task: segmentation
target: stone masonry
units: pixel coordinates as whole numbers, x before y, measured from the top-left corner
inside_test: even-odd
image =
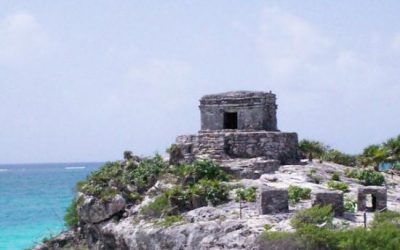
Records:
[[[331,205],[333,210],[334,211],[336,216],[342,216],[344,212],[343,197],[343,192],[339,191],[329,190],[325,190],[327,191],[319,191],[315,193],[312,194],[312,202],[313,206],[317,205],[322,206]]]
[[[177,146],[181,148],[183,157],[186,162],[190,162],[196,159],[207,158],[215,160],[221,163],[234,159],[247,159],[258,158],[261,160],[275,160],[282,164],[290,164],[297,163],[299,159],[298,154],[298,139],[296,133],[287,133],[281,132],[277,129],[276,108],[276,96],[270,92],[262,92],[238,91],[204,96],[200,101],[201,123],[201,129],[197,135],[186,135],[178,136],[176,140]]]
[[[276,111],[277,107],[276,102],[276,96],[270,92],[236,91],[238,92],[229,92],[218,94],[207,95],[201,98],[199,107],[201,112],[201,130],[213,130],[230,129],[226,127],[230,115],[237,116],[236,129],[240,130],[247,129],[273,131],[277,131],[277,126]]]
[[[373,211],[379,210],[383,210],[387,208],[387,190],[385,187],[375,186],[367,186],[363,187],[358,188],[358,194],[357,207],[358,211],[372,210]],[[372,197],[372,207],[367,207],[367,195],[371,195]]]
[[[288,189],[277,188],[269,187],[264,184],[259,186],[257,193],[257,207],[260,214],[265,214],[286,213],[289,211],[288,196]]]

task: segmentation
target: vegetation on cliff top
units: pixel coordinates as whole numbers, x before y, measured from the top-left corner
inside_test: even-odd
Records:
[[[400,213],[391,211],[375,214],[375,217],[369,228],[362,228],[344,229],[336,228],[332,222],[333,214],[331,207],[320,207],[316,206],[305,210],[300,211],[293,217],[291,222],[296,231],[294,232],[279,232],[266,230],[260,237],[260,245],[267,247],[264,249],[309,249],[344,250],[356,250],[360,249],[371,250],[397,249],[400,244]]]
[[[165,192],[156,198],[153,202],[142,208],[141,214],[147,217],[159,217],[175,215],[207,204],[217,205],[227,201],[230,187],[222,182],[228,180],[228,176],[218,165],[211,161],[196,161],[191,164],[177,165],[173,166],[169,169],[169,173],[175,174],[179,179],[179,184]]]
[[[308,158],[310,159],[317,158],[325,161],[329,161],[348,166],[372,167],[376,170],[378,170],[379,164],[384,162],[395,163],[400,167],[400,134],[397,137],[391,138],[380,144],[376,144],[366,147],[360,155],[351,155],[343,153],[326,145],[321,142],[313,140],[309,140],[305,139],[299,142],[299,148],[300,152],[304,158]]]

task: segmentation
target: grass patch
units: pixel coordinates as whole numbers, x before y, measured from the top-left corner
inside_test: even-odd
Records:
[[[169,227],[176,223],[185,221],[184,220],[184,218],[182,216],[178,215],[170,215],[172,216],[167,216],[164,218],[159,222],[157,224],[163,227]]]
[[[147,217],[161,217],[167,213],[168,213],[169,209],[170,209],[168,201],[168,198],[166,194],[161,194],[163,195],[158,196],[155,200],[142,208],[140,212],[141,212],[141,214]]]
[[[331,189],[338,190],[345,192],[348,192],[349,191],[349,187],[348,184],[347,184],[343,182],[330,180],[330,181],[327,182],[327,186]]]
[[[331,180],[336,181],[340,181],[340,174],[338,172],[334,172],[331,177]]]

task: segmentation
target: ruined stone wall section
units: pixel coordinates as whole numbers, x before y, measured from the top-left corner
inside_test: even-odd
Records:
[[[298,154],[297,150],[298,140],[296,133],[287,133],[263,131],[235,131],[229,132],[225,130],[212,132],[206,131],[202,131],[196,136],[179,136],[176,141],[178,145],[182,145],[185,150],[184,154],[192,153],[194,156],[203,155],[207,155],[213,159],[244,158],[264,157],[267,159],[279,160],[281,164],[290,164],[298,162]],[[191,153],[186,149],[191,148]],[[191,147],[188,146],[189,143]]]
[[[297,133],[264,132],[238,132],[228,134],[225,138],[225,151],[228,156],[235,158],[250,158],[263,156],[269,159],[273,159],[280,160],[282,164],[289,164],[298,162],[298,151],[297,153],[298,144]]]
[[[273,93],[255,92],[234,92],[231,96],[229,92],[222,95],[211,95],[205,96],[200,100],[201,124],[201,130],[219,130],[224,129],[224,112],[228,113],[237,112],[238,116],[237,129],[242,130],[258,130],[277,131],[277,124],[276,111],[277,107],[276,102],[276,97]]]

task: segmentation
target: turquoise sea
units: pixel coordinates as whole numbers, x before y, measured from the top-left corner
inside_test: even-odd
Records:
[[[17,250],[29,248],[47,236],[56,234],[65,229],[63,219],[64,213],[74,196],[74,189],[76,182],[85,178],[88,174],[102,165],[102,163],[59,163],[55,164],[32,164],[0,165],[0,250]]]

